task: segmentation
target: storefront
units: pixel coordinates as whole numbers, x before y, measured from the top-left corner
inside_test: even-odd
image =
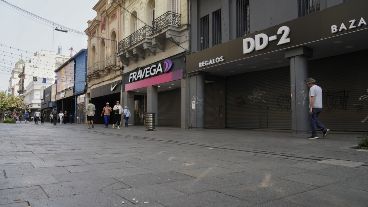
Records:
[[[365,94],[368,87],[366,79],[368,75],[367,65],[365,58],[368,54],[368,12],[368,1],[349,1],[349,2],[261,31],[246,36],[187,56],[187,69],[189,81],[188,87],[190,101],[189,126],[194,127],[217,128],[276,129],[285,129],[300,132],[308,131],[309,127],[308,116],[308,90],[305,85],[304,80],[308,77],[314,77],[323,89],[324,112],[321,114],[321,118],[327,126],[333,130],[344,131],[366,131],[368,126],[360,121],[368,114],[368,107],[359,101],[359,97]]]
[[[96,109],[95,122],[98,123],[103,123],[103,119],[100,115],[104,106],[105,106],[108,101],[111,107],[113,107],[117,101],[121,101],[120,93],[122,84],[121,85],[121,80],[117,80],[119,81],[114,81],[110,83],[90,89],[90,93],[89,96],[91,100],[91,102],[95,105]],[[112,124],[112,120],[110,120],[111,122]]]
[[[45,120],[45,122],[49,122],[50,120],[50,115],[54,107],[55,109],[56,107],[55,97],[56,91],[56,85],[54,84],[45,89],[43,93],[43,97],[41,105],[41,112]]]
[[[64,112],[64,121],[67,123],[74,123],[75,109],[74,85],[75,79],[75,67],[74,69],[75,64],[74,60],[71,58],[57,69],[58,70],[55,70],[57,78],[56,89],[56,94],[57,108],[58,112]]]
[[[182,111],[181,107],[182,97],[182,80],[185,67],[185,54],[179,54],[142,67],[136,69],[124,75],[124,105],[128,106],[132,113],[131,124],[138,125],[144,124],[144,117],[145,113],[155,113],[156,117],[156,125],[161,126],[180,127],[181,123]]]

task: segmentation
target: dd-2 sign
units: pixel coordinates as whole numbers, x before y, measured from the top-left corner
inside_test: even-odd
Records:
[[[282,26],[278,29],[277,34],[276,34],[272,36],[268,36],[268,35],[264,33],[257,34],[254,38],[250,37],[243,39],[243,52],[244,54],[248,54],[254,51],[258,51],[263,49],[267,47],[270,41],[271,42],[277,40],[278,40],[277,45],[282,45],[290,42],[289,33],[290,35],[290,28],[287,26]],[[278,35],[281,35],[279,39],[279,41],[278,39]]]

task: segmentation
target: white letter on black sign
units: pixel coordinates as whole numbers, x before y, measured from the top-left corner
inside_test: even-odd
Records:
[[[331,28],[331,33],[334,34],[338,32],[337,25],[332,25]]]
[[[361,27],[363,25],[367,25],[367,24],[364,18],[362,17],[359,22],[358,27]]]
[[[353,20],[348,21],[350,22],[350,24],[349,29],[353,29],[356,28],[355,24],[356,20],[355,19]]]
[[[339,32],[344,31],[342,30],[347,30],[347,28],[343,22],[340,27]]]
[[[246,54],[253,52],[255,48],[255,42],[253,38],[247,38],[243,39],[243,53]]]
[[[282,35],[277,45],[280,45],[285,44],[290,42],[289,33],[290,35],[290,28],[287,26],[283,26],[279,28],[277,32],[278,35]]]
[[[261,50],[265,48],[268,44],[268,36],[266,34],[262,33],[255,35],[255,49],[257,50]]]

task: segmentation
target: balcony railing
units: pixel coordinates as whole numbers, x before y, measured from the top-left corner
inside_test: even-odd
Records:
[[[150,37],[156,34],[160,33],[171,26],[174,27],[180,27],[181,25],[181,15],[177,13],[169,11],[156,18],[153,23],[153,27],[147,25],[136,31],[130,35],[119,42],[119,53],[122,53],[127,49],[136,44],[141,42],[146,38]]]
[[[164,30],[171,26],[176,27],[180,27],[181,25],[181,15],[177,13],[169,11],[158,17],[154,20],[154,33],[159,33]]]
[[[147,25],[143,27],[134,32],[130,35],[119,42],[119,52],[121,52],[126,49],[142,41],[146,38],[152,36],[152,27],[151,27]]]

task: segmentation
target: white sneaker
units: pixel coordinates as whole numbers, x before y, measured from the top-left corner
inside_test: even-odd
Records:
[[[120,129],[120,126],[117,126],[117,129]]]
[[[115,128],[115,125],[113,123],[112,128]]]

